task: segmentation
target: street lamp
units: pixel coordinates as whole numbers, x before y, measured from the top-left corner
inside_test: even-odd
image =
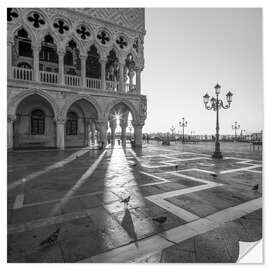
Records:
[[[223,158],[222,154],[220,150],[219,135],[219,111],[221,108],[226,109],[230,108],[231,103],[233,94],[229,91],[226,95],[227,102],[228,104],[224,106],[223,103],[223,102],[219,97],[221,86],[218,84],[214,87],[215,89],[216,98],[212,97],[210,100],[210,106],[208,106],[208,104],[210,96],[206,93],[203,97],[203,101],[207,110],[212,110],[216,111],[216,131],[215,146],[215,150],[212,156],[212,158],[222,159]]]
[[[182,121],[183,122],[179,122],[179,126],[182,127],[183,131],[183,134],[182,143],[184,143],[184,128],[187,127],[187,120],[186,122],[183,116]]]
[[[240,124],[239,126],[236,120],[233,126],[232,124],[232,129],[235,130],[235,141],[237,138],[237,130],[240,129]]]
[[[173,134],[175,130],[174,126],[172,124],[172,127],[170,129],[172,133],[172,140],[173,138]]]

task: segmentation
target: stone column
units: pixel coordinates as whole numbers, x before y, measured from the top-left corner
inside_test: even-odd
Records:
[[[57,137],[57,141],[56,145],[58,149],[64,150],[65,146],[65,119],[63,118],[57,118],[56,121],[56,127]]]
[[[116,120],[114,119],[112,120],[110,120],[111,137],[111,144],[114,145],[115,141],[115,136],[116,124]]]
[[[140,124],[136,123],[133,123],[134,130],[135,146],[141,147],[142,145],[142,132],[143,124],[139,123]]]
[[[90,124],[91,136],[90,140],[92,144],[95,144],[95,134],[96,128],[94,120],[92,120]]]
[[[125,147],[126,143],[126,129],[128,125],[128,123],[126,119],[121,119],[120,123],[121,131],[121,135],[122,145],[124,145]]]
[[[102,90],[106,90],[106,80],[105,76],[106,70],[105,71],[106,65],[106,61],[105,59],[101,59],[100,61],[101,65],[101,88]]]
[[[141,69],[137,68],[136,71],[136,92],[137,94],[141,94]]]
[[[8,41],[7,44],[7,78],[9,79],[13,79],[12,68],[12,47],[13,45],[11,41]]]
[[[119,88],[118,90],[117,88],[118,92],[124,93],[125,92],[124,77],[124,66],[121,62],[120,64],[119,73]]]
[[[87,55],[80,54],[82,55],[80,55],[81,65],[81,83],[82,87],[86,87],[86,63]]]
[[[91,125],[91,120],[89,119],[85,119],[84,124],[85,124],[84,131],[85,146],[89,146],[90,138],[89,134]]]
[[[33,51],[33,64],[34,62],[33,68],[34,76],[33,74],[33,79],[35,82],[39,82],[40,81],[39,76],[39,55],[40,47],[38,46],[34,46],[32,47]]]
[[[13,123],[15,122],[16,118],[16,116],[14,115],[8,115],[7,122],[7,146],[8,150],[12,150],[13,148]]]
[[[132,88],[133,84],[133,80],[135,73],[133,69],[130,70],[128,76],[129,74],[129,83],[130,81],[129,86],[129,91],[130,91],[134,90]]]
[[[57,82],[61,85],[64,85],[65,84],[64,75],[64,58],[65,52],[63,51],[58,51],[58,64],[59,78],[59,82]]]
[[[107,121],[98,121],[97,124],[97,128],[100,134],[99,139],[99,143],[103,143],[103,147],[105,148],[107,144],[107,131],[108,125]]]

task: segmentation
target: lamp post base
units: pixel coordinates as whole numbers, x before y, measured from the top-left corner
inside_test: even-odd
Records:
[[[223,157],[221,152],[217,152],[215,151],[212,156],[212,158],[217,159],[223,159]]]

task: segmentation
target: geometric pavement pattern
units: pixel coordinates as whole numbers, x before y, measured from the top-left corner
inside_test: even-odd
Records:
[[[154,147],[137,154],[131,149],[107,149],[100,153],[90,153],[88,149],[82,149],[71,154],[67,150],[60,160],[58,156],[48,165],[46,153],[39,165],[35,164],[25,176],[22,164],[14,162],[16,158],[9,161],[8,198],[8,261],[30,261],[103,262],[159,262],[163,251],[173,249],[179,244],[209,232],[213,232],[230,222],[238,220],[258,211],[262,207],[261,186],[262,161],[253,159],[228,156],[221,162],[214,162],[210,155],[192,152],[181,152],[176,150]],[[39,241],[60,225],[61,232],[59,241],[55,246],[44,250],[38,246]],[[164,226],[154,224],[151,217],[166,215],[168,220]],[[131,194],[131,201],[126,209],[119,200]],[[258,182],[259,189],[256,193],[250,189]],[[260,236],[262,230],[258,228]]]

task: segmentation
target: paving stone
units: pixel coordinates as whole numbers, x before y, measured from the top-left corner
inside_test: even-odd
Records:
[[[212,155],[213,144],[184,145],[176,144],[166,147],[150,144],[140,150],[134,150],[141,162],[135,159],[131,151],[122,149],[108,150],[103,159],[93,173],[82,181],[78,182],[100,155],[101,151],[89,151],[62,167],[47,169],[52,165],[75,154],[78,150],[37,152],[14,152],[8,154],[8,186],[23,178],[40,170],[41,174],[28,181],[24,185],[20,184],[15,188],[10,188],[8,192],[8,225],[10,229],[15,224],[24,228],[22,233],[8,233],[8,262],[73,262],[84,260],[95,262],[103,260],[137,262],[236,262],[239,249],[238,241],[257,241],[262,238],[262,210],[257,210],[260,203],[252,205],[255,211],[247,215],[244,208],[236,208],[238,212],[242,209],[241,215],[234,215],[235,219],[229,222],[216,224],[207,218],[210,214],[262,197],[262,179],[261,168],[255,168],[250,171],[237,171],[212,177],[210,173],[202,171],[187,171],[179,173],[200,179],[207,180],[203,183],[169,173],[176,172],[174,164],[178,164],[177,171],[193,168],[216,172],[247,167],[251,164],[261,164],[261,152],[251,152],[248,145],[228,144],[221,144],[224,156],[252,159],[251,163],[243,164],[232,158],[219,161],[206,158],[203,154]],[[197,187],[195,192],[173,197],[169,197],[165,200],[198,216],[206,218],[189,223],[144,197],[154,195],[160,195],[174,191],[187,189]],[[62,230],[57,243],[49,248],[41,248],[38,244],[58,227]],[[18,194],[24,194],[24,203],[27,207],[12,209]],[[152,217],[167,216],[167,221],[161,225],[154,223]],[[201,190],[208,182],[224,185]],[[162,181],[144,174],[142,171],[169,181],[165,183],[156,183]],[[120,201],[130,195],[130,203],[126,205]],[[251,187],[259,183],[259,190],[254,192]],[[32,221],[31,226],[23,227],[27,221]],[[51,215],[58,215],[57,221],[51,219]],[[223,215],[216,215],[221,222]],[[182,160],[200,157],[194,160]],[[148,164],[156,168],[147,168]],[[169,163],[164,168],[164,162]],[[221,212],[227,214],[231,216],[229,212]]]

